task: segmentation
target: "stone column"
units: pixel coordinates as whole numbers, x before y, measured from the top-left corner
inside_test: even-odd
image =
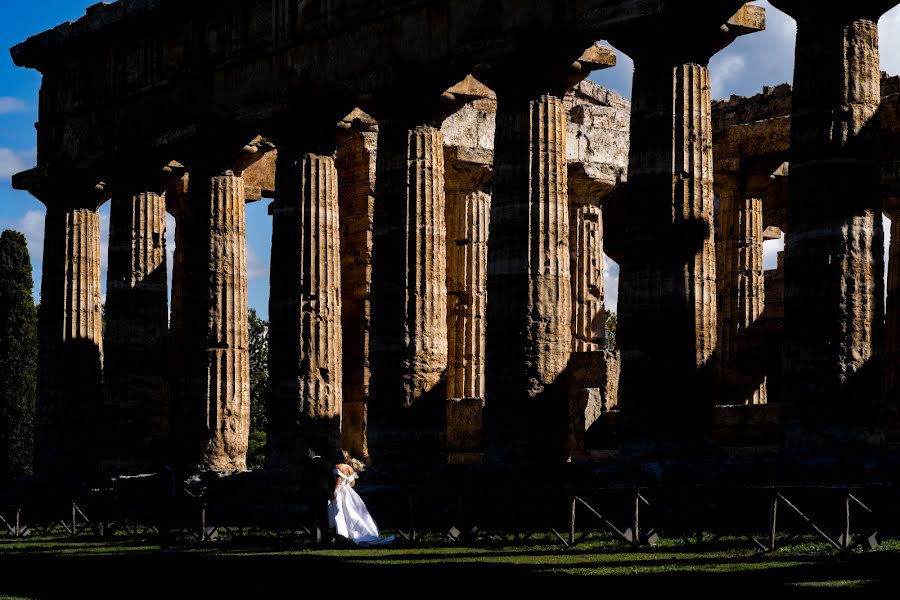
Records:
[[[634,451],[640,452],[671,444],[699,447],[706,409],[712,407],[713,381],[709,361],[716,344],[716,280],[713,215],[712,131],[708,66],[694,63],[672,64],[667,57],[635,55],[628,193],[625,222],[625,257],[620,273],[619,322],[621,361],[619,407],[628,414]]]
[[[564,408],[554,386],[566,368],[572,346],[570,262],[566,148],[566,112],[558,95],[528,95],[515,90],[496,89],[498,97],[494,166],[494,189],[491,206],[487,290],[487,381],[488,451],[493,459],[521,459],[561,449],[565,435]]]
[[[372,245],[377,132],[371,130],[374,122],[365,130],[349,132],[338,146],[336,165],[338,174],[339,212],[341,247],[341,279],[343,350],[343,387],[342,432],[344,448],[355,457],[362,459],[369,457],[367,405],[369,396],[369,344],[371,324],[370,297],[372,278]]]
[[[370,423],[377,421],[377,432],[370,426],[370,446],[378,445],[377,453],[383,456],[408,452],[408,444],[400,439],[418,438],[414,444],[422,455],[439,448],[437,437],[445,400],[444,374],[447,364],[447,321],[446,244],[443,134],[433,125],[411,125],[407,120],[387,118],[379,121],[376,192],[373,241],[371,362],[372,366]]]
[[[590,436],[589,430],[604,412],[615,408],[617,400],[615,394],[618,384],[618,358],[615,352],[606,351],[606,312],[604,300],[604,268],[605,264],[603,215],[601,203],[611,190],[609,183],[593,178],[580,163],[572,163],[571,150],[569,156],[569,174],[570,262],[572,289],[572,354],[569,361],[566,381],[568,400],[567,450],[571,461],[583,460]]]
[[[717,250],[718,328],[718,357],[719,403],[724,405],[745,404],[766,404],[767,398],[765,366],[761,354],[763,339],[761,318],[765,305],[765,293],[763,259],[763,204],[761,199],[749,197],[740,183],[727,176],[715,180],[720,200]]]
[[[900,396],[900,209],[895,208],[887,212],[891,222],[891,232],[888,267],[887,288],[885,354],[885,392],[886,408],[890,411],[896,411],[900,404],[898,400]]]
[[[896,2],[864,0],[829,10],[807,2],[779,0],[772,3],[797,19],[798,29],[792,111],[790,191],[785,259],[785,299],[784,394],[802,421],[797,436],[788,442],[799,450],[813,450],[826,440],[818,435],[823,429],[872,423],[882,390],[881,372],[883,320],[883,241],[877,113],[880,102],[880,80],[877,19]]]
[[[147,473],[163,454],[169,433],[169,410],[166,354],[168,322],[167,274],[165,233],[166,210],[164,197],[153,191],[114,194],[112,198],[104,344],[106,351],[104,378],[105,390],[102,439],[108,440],[102,449],[101,466],[111,473]]]
[[[603,220],[601,208],[587,201],[576,201],[570,196],[571,203],[569,207],[571,252],[570,269],[572,277],[572,351],[580,353],[602,351],[605,346],[604,264],[603,235]]]
[[[231,170],[198,165],[191,169],[189,188],[190,207],[181,218],[177,229],[184,227],[184,277],[181,301],[180,363],[176,377],[175,406],[175,433],[180,445],[180,455],[190,468],[225,472],[245,469],[249,429],[249,348],[244,191],[243,179]]]
[[[452,462],[466,462],[482,451],[485,362],[485,334],[487,299],[487,253],[491,195],[485,190],[491,171],[488,165],[465,162],[447,152],[447,203],[446,210],[447,232],[447,285],[448,299],[447,438],[448,459]]]
[[[301,153],[283,148],[279,151],[276,174],[276,195],[273,218],[270,312],[268,433],[267,438],[267,462],[270,467],[296,467],[303,464],[309,446],[326,456],[334,455],[342,446],[341,433],[342,385],[341,277],[337,174],[333,157]]]
[[[98,428],[96,422],[101,395],[102,335],[99,216],[95,208],[68,208],[48,203],[45,228],[39,323],[39,363],[36,411],[35,472],[43,474],[63,474],[92,469],[96,465]]]

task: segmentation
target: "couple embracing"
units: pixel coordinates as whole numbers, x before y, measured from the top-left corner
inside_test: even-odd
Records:
[[[381,538],[378,528],[361,498],[354,489],[358,474],[366,467],[360,461],[351,458],[347,452],[343,452],[339,461],[328,461],[318,454],[315,449],[310,448],[308,453],[309,461],[307,468],[306,485],[313,515],[313,526],[311,530],[313,543],[324,544],[332,542],[335,534],[360,546],[384,545],[394,541],[394,537]]]

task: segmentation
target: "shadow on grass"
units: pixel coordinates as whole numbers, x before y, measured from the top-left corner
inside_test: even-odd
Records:
[[[597,577],[603,578],[603,591],[622,589],[634,591],[692,589],[702,586],[704,592],[791,589],[793,594],[808,592],[822,593],[821,586],[886,592],[900,583],[897,551],[842,556],[717,556],[710,553],[679,557],[672,547],[634,555],[604,547],[565,550],[545,549],[499,549],[495,551],[459,547],[358,550],[303,551],[303,545],[257,548],[251,545],[223,544],[205,548],[183,547],[179,552],[162,554],[144,544],[122,542],[111,548],[74,541],[55,545],[56,553],[35,553],[40,545],[23,544],[0,549],[0,594],[28,598],[167,598],[198,594],[202,597],[296,598],[313,589],[352,579],[356,592],[377,591],[394,594],[414,589],[463,593],[481,589],[481,582],[502,583],[504,590],[530,589],[534,579],[566,585],[566,591],[597,590]]]

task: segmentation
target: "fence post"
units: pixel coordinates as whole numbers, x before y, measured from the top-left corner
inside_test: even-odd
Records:
[[[636,490],[634,500],[633,537],[633,547],[638,547],[640,544],[640,528],[639,518],[640,508],[639,510],[640,502],[640,494]]]
[[[778,499],[777,495],[773,495],[771,501],[769,525],[770,525],[769,538],[769,550],[775,550],[776,546],[777,517]]]
[[[850,548],[850,495],[848,494],[845,498],[845,515],[843,543],[842,545],[845,550]]]
[[[570,500],[569,511],[569,544],[570,546],[574,545],[575,541],[575,530],[576,508],[576,501],[574,497]]]

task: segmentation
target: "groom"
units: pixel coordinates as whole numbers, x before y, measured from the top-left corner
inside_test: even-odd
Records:
[[[311,540],[314,545],[326,545],[334,542],[334,533],[329,524],[328,511],[328,502],[333,496],[336,483],[336,478],[333,473],[334,465],[322,458],[313,448],[309,448],[308,453],[309,460],[307,464],[304,476],[304,486],[312,513]]]

